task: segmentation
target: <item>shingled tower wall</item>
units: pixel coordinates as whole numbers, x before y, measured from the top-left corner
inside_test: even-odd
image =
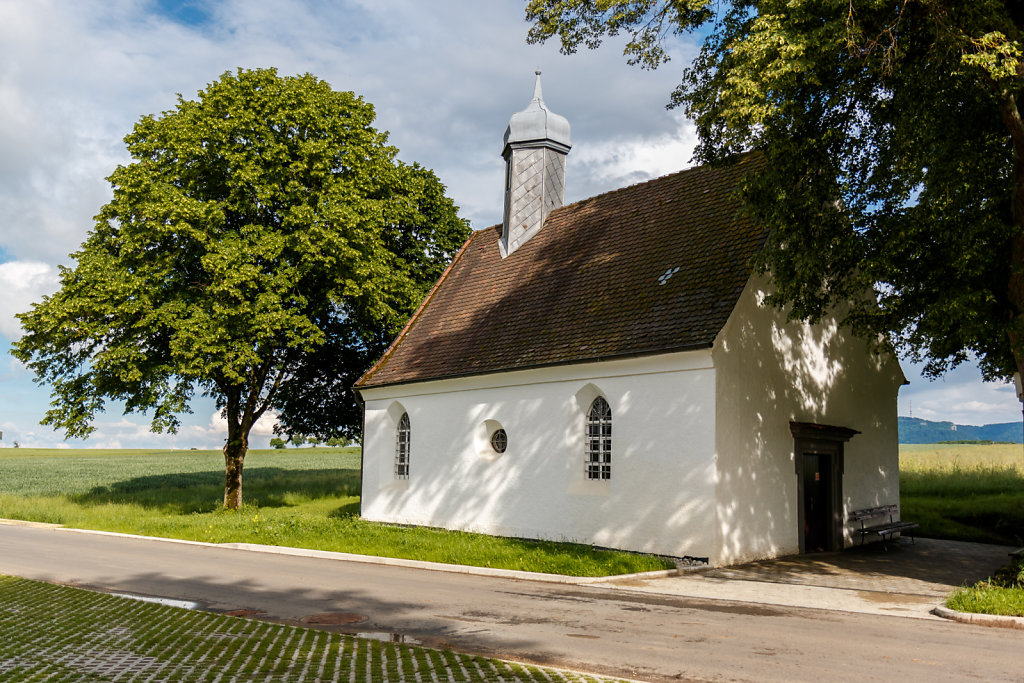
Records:
[[[503,258],[513,253],[540,229],[549,213],[562,205],[564,200],[566,156],[570,148],[570,128],[567,120],[547,109],[542,97],[539,71],[537,71],[534,97],[526,109],[513,115],[506,130],[502,155],[506,163],[506,177],[503,228],[499,247]]]

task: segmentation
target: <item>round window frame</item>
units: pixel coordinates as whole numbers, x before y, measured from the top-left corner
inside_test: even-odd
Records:
[[[492,450],[499,455],[506,452],[508,445],[508,440],[507,433],[502,427],[493,431],[489,440]]]

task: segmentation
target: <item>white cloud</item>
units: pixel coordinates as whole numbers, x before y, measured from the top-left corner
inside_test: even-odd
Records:
[[[573,152],[575,165],[580,166],[600,184],[608,186],[612,189],[647,180],[678,171],[689,166],[697,141],[695,124],[679,115],[676,119],[677,127],[675,131],[652,136],[633,136],[600,141],[580,143]]]
[[[978,425],[1021,421],[1021,406],[1012,384],[996,382],[983,382],[975,364],[967,362],[934,381],[919,376],[920,367],[910,363],[903,363],[904,371],[910,380],[910,384],[901,388],[899,396],[899,415],[937,421],[950,421],[957,424]]]
[[[189,449],[220,449],[227,436],[227,423],[218,411],[212,411],[205,423],[188,423],[187,416],[177,435],[150,432],[147,418],[134,415],[123,415],[113,420],[99,420],[94,423],[96,430],[88,439],[63,441],[61,434],[47,430],[41,433],[35,429],[24,429],[18,421],[6,420],[0,424],[3,437],[0,446],[10,446],[17,440],[22,447],[41,448],[63,448],[74,447],[94,449],[146,448]],[[268,448],[276,415],[267,412],[254,426],[250,433],[250,448]]]
[[[206,426],[198,426],[190,427],[187,433],[183,430],[182,435],[194,434],[210,438],[217,438],[222,442],[227,438],[228,428],[227,420],[223,416],[220,411],[216,411],[211,414],[210,423]],[[273,435],[273,429],[278,417],[271,410],[260,417],[250,430],[250,441],[255,442],[259,441],[263,438],[268,439]]]
[[[13,315],[30,310],[32,303],[39,302],[43,296],[56,290],[58,282],[58,272],[54,266],[38,261],[12,261],[0,264],[0,305],[0,334],[11,340],[18,340],[22,335],[20,323]]]

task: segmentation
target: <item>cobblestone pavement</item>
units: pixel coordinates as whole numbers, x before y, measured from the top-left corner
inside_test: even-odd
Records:
[[[406,644],[385,642],[138,601],[112,595],[0,575],[0,681],[91,681],[146,682],[169,681],[219,683],[251,682],[395,681],[602,682],[614,679],[423,648]]]

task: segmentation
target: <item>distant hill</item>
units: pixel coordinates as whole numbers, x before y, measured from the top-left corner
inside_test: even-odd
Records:
[[[899,444],[912,444],[935,443],[943,441],[966,441],[985,440],[997,442],[1005,442],[1022,443],[1022,422],[990,424],[981,426],[971,425],[958,425],[951,422],[936,422],[915,418],[898,416]]]

